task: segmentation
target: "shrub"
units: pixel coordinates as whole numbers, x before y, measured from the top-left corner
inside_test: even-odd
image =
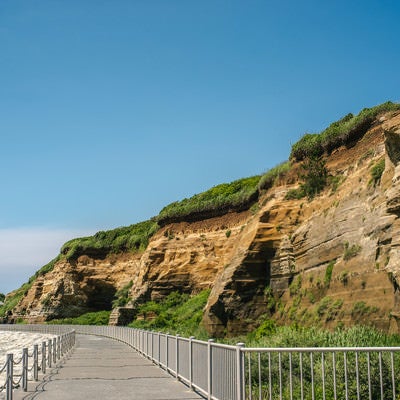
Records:
[[[380,182],[382,174],[383,174],[385,167],[385,159],[381,159],[381,160],[374,164],[370,171],[371,175],[371,178],[370,183],[374,185],[374,186]]]
[[[204,192],[182,200],[170,204],[162,209],[157,218],[158,223],[162,226],[172,222],[176,222],[186,220],[195,220],[208,217],[222,215],[227,212],[232,211],[240,211],[249,209],[254,202],[258,199],[258,183],[261,176],[255,176],[247,178],[240,179],[230,183],[226,183],[218,185]]]
[[[334,149],[358,139],[363,136],[370,127],[379,114],[391,111],[396,111],[400,109],[400,104],[394,103],[389,101],[380,105],[370,108],[365,108],[356,116],[349,114],[337,121],[332,123],[331,125],[319,134],[306,134],[297,142],[292,147],[290,158],[299,161],[309,157],[317,157],[321,155],[325,152],[329,153]]]
[[[275,321],[270,319],[265,319],[256,330],[252,332],[251,337],[253,339],[258,340],[266,336],[270,336],[276,333],[277,329]]]
[[[286,194],[285,199],[288,200],[296,199],[300,199],[306,196],[310,199],[314,198],[318,194],[324,189],[327,183],[328,179],[328,172],[326,168],[325,161],[320,158],[316,157],[310,157],[301,165],[302,172],[300,175],[300,177],[304,182],[300,184],[299,188],[289,190]]]
[[[312,198],[323,190],[327,183],[328,173],[326,168],[325,163],[321,158],[316,158],[312,157],[303,162],[302,168],[304,172],[301,177],[305,181],[301,186],[304,195],[311,199]]]

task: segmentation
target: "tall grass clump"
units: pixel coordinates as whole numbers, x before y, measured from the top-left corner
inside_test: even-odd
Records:
[[[258,183],[258,189],[261,190],[267,190],[274,186],[275,183],[287,173],[290,169],[290,164],[289,160],[279,164],[262,175]]]
[[[135,252],[142,251],[147,247],[150,237],[158,230],[158,226],[156,222],[152,220],[146,221],[131,225],[127,227],[122,227],[111,230],[98,232],[93,236],[74,239],[65,243],[61,249],[61,254],[65,256],[68,261],[75,260],[81,255],[85,255],[102,258],[111,253],[118,253],[128,251]]]
[[[242,211],[250,208],[258,198],[258,184],[261,176],[253,176],[218,185],[204,192],[182,200],[170,204],[162,209],[157,218],[158,223],[162,226],[172,222],[176,222],[184,220],[195,220],[222,215],[227,212],[232,211]]]
[[[400,110],[400,104],[389,101],[371,108],[364,108],[358,115],[348,114],[339,120],[333,123],[327,128],[318,134],[306,134],[297,142],[292,147],[290,158],[299,161],[311,156],[316,157],[320,156],[325,152],[329,154],[331,151],[343,145],[346,145],[362,137],[380,114],[387,112]]]

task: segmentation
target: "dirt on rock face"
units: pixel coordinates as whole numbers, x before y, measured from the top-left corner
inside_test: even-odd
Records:
[[[382,116],[358,142],[336,150],[324,159],[329,175],[329,185],[315,199],[286,200],[286,193],[299,185],[298,178],[299,165],[294,165],[286,178],[261,196],[258,209],[192,222],[181,222],[164,226],[152,237],[146,250],[140,254],[126,253],[107,257],[102,261],[82,255],[75,263],[59,262],[51,272],[37,279],[29,291],[14,310],[15,315],[21,315],[30,322],[63,316],[76,315],[83,311],[109,308],[116,292],[132,280],[130,292],[131,306],[146,300],[157,300],[174,290],[195,294],[206,288],[212,288],[204,313],[203,322],[210,334],[215,336],[234,335],[247,332],[257,326],[263,318],[272,318],[281,323],[315,324],[331,328],[362,322],[376,326],[386,331],[397,331],[400,314],[400,114]],[[371,169],[384,158],[385,169],[380,180],[373,181]]]

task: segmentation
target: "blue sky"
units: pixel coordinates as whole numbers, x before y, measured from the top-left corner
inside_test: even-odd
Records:
[[[17,287],[45,263],[55,256],[63,242],[70,238],[141,221],[157,214],[164,205],[207,189],[216,184],[262,173],[288,157],[291,145],[306,132],[317,132],[345,114],[389,100],[400,101],[400,23],[400,3],[396,1],[225,1],[159,0],[115,1],[1,0],[0,5],[0,170],[1,177],[0,251],[0,292],[7,292]]]

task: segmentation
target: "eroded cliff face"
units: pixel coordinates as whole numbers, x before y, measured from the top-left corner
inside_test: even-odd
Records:
[[[369,131],[357,142],[334,151],[325,161],[332,183],[315,199],[285,200],[286,192],[298,186],[297,177],[298,166],[294,165],[285,180],[262,195],[257,210],[228,214],[195,222],[173,223],[163,227],[152,237],[146,250],[141,254],[119,254],[97,260],[83,255],[74,263],[58,262],[52,271],[37,279],[26,295],[14,310],[14,315],[22,315],[29,321],[41,321],[51,318],[78,314],[86,310],[109,309],[116,292],[132,280],[130,307],[147,300],[158,300],[173,290],[195,294],[206,288],[212,288],[202,321],[212,336],[233,335],[252,330],[265,315],[282,323],[319,324],[330,327],[360,322],[372,324],[387,331],[398,331],[397,320],[400,314],[400,114],[381,117]],[[372,181],[371,169],[380,159],[385,159],[385,170],[380,181]]]
[[[400,116],[396,115],[388,120],[383,117],[361,140],[349,147],[336,150],[326,161],[328,171],[338,185],[336,189],[332,186],[313,200],[285,200],[285,194],[292,188],[288,185],[275,188],[266,195],[263,206],[258,214],[258,221],[252,224],[252,237],[245,245],[241,254],[237,253],[236,257],[217,279],[210,296],[204,316],[204,322],[212,334],[217,335],[243,333],[254,327],[259,317],[266,315],[276,319],[283,323],[318,324],[326,326],[349,325],[360,322],[374,325],[387,331],[398,331],[397,318],[399,310],[399,281],[400,277],[399,250],[399,212],[400,208],[399,161]],[[380,182],[373,182],[370,169],[384,157],[386,167]],[[248,287],[253,286],[251,298],[243,296],[242,283]]]

